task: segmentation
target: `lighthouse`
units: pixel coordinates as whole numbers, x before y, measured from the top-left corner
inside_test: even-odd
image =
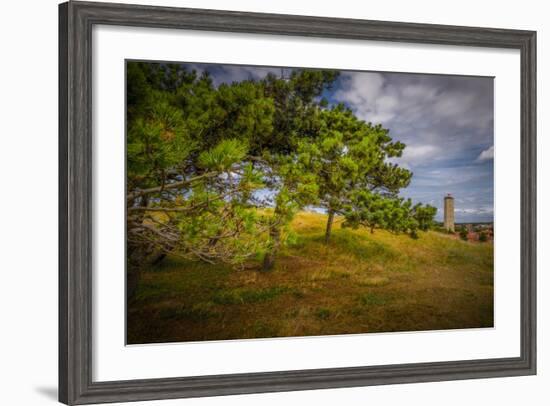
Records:
[[[444,198],[444,226],[445,230],[455,232],[454,215],[454,199],[451,194],[447,194]]]

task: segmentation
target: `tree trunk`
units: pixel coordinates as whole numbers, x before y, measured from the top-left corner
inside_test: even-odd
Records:
[[[270,251],[266,253],[264,257],[262,271],[270,271],[274,268],[276,256],[277,256],[280,248],[281,240],[281,232],[279,224],[275,224],[270,227],[269,234],[272,244]]]
[[[328,218],[326,226],[325,239],[325,244],[328,244],[330,240],[331,232],[335,214],[334,211],[330,210],[328,212]]]

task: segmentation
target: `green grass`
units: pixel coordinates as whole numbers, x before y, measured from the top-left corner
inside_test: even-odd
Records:
[[[365,306],[382,305],[386,304],[387,302],[386,298],[382,295],[370,292],[369,292],[362,294],[359,296],[359,300],[361,304]]]
[[[166,320],[184,320],[189,319],[195,321],[199,321],[208,319],[216,316],[217,314],[212,311],[213,306],[213,302],[206,302],[204,303],[197,303],[189,307],[184,305],[167,307],[163,308],[159,313],[159,317]]]
[[[331,312],[330,309],[326,308],[319,308],[314,312],[315,317],[321,320],[327,320],[330,316]]]
[[[453,236],[435,232],[421,233],[418,240],[376,229],[373,235],[367,230],[340,229],[341,219],[336,219],[332,237],[328,247],[323,241],[326,215],[300,212],[291,225],[296,238],[283,248],[273,272],[261,272],[257,269],[235,270],[223,265],[213,265],[170,257],[143,272],[135,297],[128,304],[128,343],[141,343],[316,335],[486,327],[493,326],[493,246],[491,242],[481,243],[465,242]]]
[[[288,289],[278,286],[262,289],[241,289],[225,290],[215,294],[213,298],[214,303],[225,305],[232,304],[248,304],[272,300]]]

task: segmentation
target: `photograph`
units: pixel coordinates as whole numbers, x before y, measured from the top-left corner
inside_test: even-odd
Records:
[[[494,328],[494,77],[405,72],[359,71],[340,69],[241,65],[170,61],[125,60],[126,95],[125,187],[126,211],[126,344],[166,343],[488,328]]]

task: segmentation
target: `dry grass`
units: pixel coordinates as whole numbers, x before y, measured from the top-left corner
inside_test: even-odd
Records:
[[[383,231],[349,230],[336,226],[329,246],[323,245],[324,215],[304,212],[297,215],[292,226],[298,237],[294,244],[284,248],[274,271],[265,274],[253,269],[239,271],[224,267],[169,258],[143,274],[135,299],[128,306],[128,343],[141,343],[338,334],[488,327],[493,326],[493,243],[474,243],[457,240],[435,232],[422,233],[417,240]]]

